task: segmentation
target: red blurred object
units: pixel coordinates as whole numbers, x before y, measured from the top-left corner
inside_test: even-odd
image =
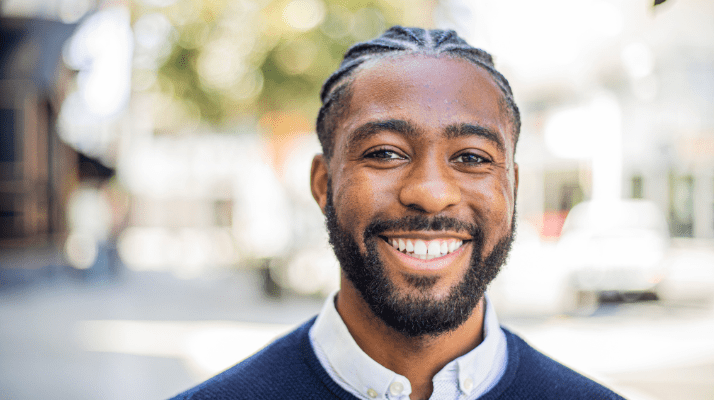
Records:
[[[556,239],[560,237],[560,236],[565,219],[568,213],[567,209],[566,211],[548,211],[544,212],[543,217],[542,224],[540,228],[540,235],[542,239]]]

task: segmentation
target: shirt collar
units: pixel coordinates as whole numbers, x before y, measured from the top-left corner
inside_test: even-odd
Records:
[[[372,359],[357,345],[336,309],[335,304],[336,291],[327,298],[319,315],[310,331],[312,342],[320,346],[334,372],[341,379],[354,390],[370,398],[385,399],[392,383],[399,382],[403,386],[402,394],[407,395],[411,393],[411,387],[408,379],[386,368]]]
[[[502,331],[492,304],[486,295],[484,301],[485,305],[484,318],[484,337],[482,342],[472,350],[466,354],[454,360],[450,364],[456,364],[458,376],[459,387],[464,393],[469,394],[476,388],[487,383],[491,369],[497,362],[498,356],[499,344],[503,343],[505,345],[506,338]],[[447,370],[448,365],[442,370]]]
[[[312,343],[320,347],[332,370],[342,381],[354,390],[370,398],[384,399],[391,388],[402,386],[401,395],[408,395],[412,392],[409,379],[386,368],[369,357],[355,342],[335,307],[335,297],[338,292],[334,292],[327,299],[310,333]],[[497,361],[499,345],[505,348],[505,336],[500,328],[495,311],[486,296],[485,301],[484,330],[484,341],[468,353],[450,362],[434,377],[434,381],[444,379],[451,380],[457,377],[459,389],[468,395],[476,388],[487,382],[491,368]]]

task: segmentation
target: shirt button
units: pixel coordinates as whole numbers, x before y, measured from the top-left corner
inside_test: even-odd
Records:
[[[391,395],[396,396],[400,395],[404,388],[403,384],[397,381],[391,384],[389,388],[390,392]]]
[[[470,379],[468,378],[463,381],[463,387],[466,392],[469,393],[472,391],[473,387],[473,381]]]
[[[378,395],[377,391],[371,388],[367,390],[367,395],[371,398],[376,398]]]

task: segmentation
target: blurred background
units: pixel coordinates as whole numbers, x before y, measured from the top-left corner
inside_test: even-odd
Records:
[[[309,191],[309,165],[320,149],[314,131],[319,89],[352,43],[372,38],[393,24],[455,29],[473,45],[494,53],[497,66],[509,79],[524,117],[516,159],[520,165],[518,236],[508,263],[489,291],[503,324],[549,355],[634,399],[714,399],[714,102],[714,3],[704,0],[546,0],[535,2],[523,0],[2,0],[0,10],[0,399],[160,399],[169,397],[225,369],[319,311],[324,297],[338,287],[339,268],[326,240],[322,216]]]

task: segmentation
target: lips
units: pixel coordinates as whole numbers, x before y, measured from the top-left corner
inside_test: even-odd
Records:
[[[464,241],[460,239],[451,238],[426,240],[414,238],[411,238],[381,237],[396,250],[409,256],[423,260],[429,260],[447,255],[457,250],[463,245]]]

